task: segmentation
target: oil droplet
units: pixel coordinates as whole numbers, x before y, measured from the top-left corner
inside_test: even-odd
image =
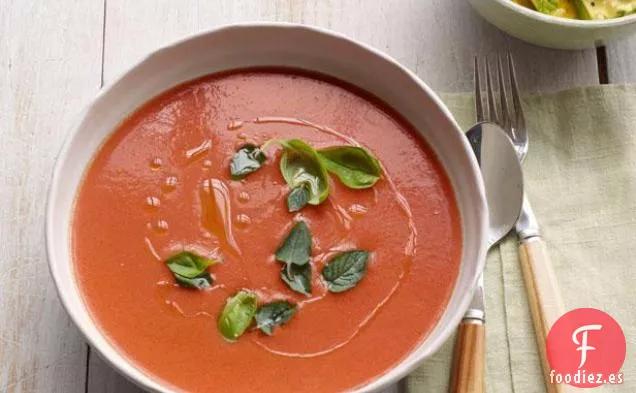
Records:
[[[163,220],[158,220],[154,226],[155,233],[156,232],[160,234],[164,234],[168,232],[169,226],[167,221]]]
[[[246,140],[248,139],[248,135],[246,133],[242,132],[237,135],[237,136],[239,139]]]
[[[160,200],[158,197],[154,196],[148,196],[146,199],[145,204],[146,208],[151,211],[154,211],[158,209],[160,205]]]
[[[238,214],[236,218],[236,224],[237,228],[243,229],[247,227],[251,224],[251,218],[248,216],[244,214]]]
[[[207,159],[203,161],[203,170],[209,170],[212,166],[212,161],[208,159]]]
[[[225,183],[217,179],[205,179],[200,190],[200,198],[202,209],[202,226],[209,232],[216,236],[219,240],[224,251],[228,251],[232,252],[236,255],[240,256],[241,252],[233,235],[232,228],[232,216],[229,191]]]
[[[230,130],[236,130],[242,127],[244,123],[243,121],[239,120],[233,120],[227,125],[227,129]]]
[[[348,209],[351,214],[358,217],[366,215],[368,211],[367,207],[364,206],[359,204],[353,204]]]
[[[163,164],[162,160],[160,158],[156,157],[157,158],[153,158],[150,163],[150,169],[155,171],[161,168]]]
[[[250,196],[247,192],[243,191],[244,192],[240,192],[238,198],[239,202],[245,203],[249,201],[250,200]]]
[[[174,191],[177,187],[178,183],[178,178],[174,176],[170,176],[166,178],[162,188],[163,188],[164,192],[170,192]]]

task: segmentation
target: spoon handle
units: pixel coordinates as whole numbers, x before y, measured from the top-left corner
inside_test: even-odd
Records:
[[[547,393],[567,393],[579,390],[568,385],[562,384],[554,384],[550,379],[550,366],[548,362],[546,350],[546,341],[549,330],[554,324],[565,312],[563,301],[553,268],[544,242],[539,236],[528,239],[521,243],[519,250],[520,259],[534,326],[538,348],[540,353]]]
[[[485,334],[486,329],[484,323],[478,320],[464,319],[460,325],[458,331],[455,346],[454,361],[451,377],[451,384],[450,393],[481,393],[485,392],[485,344],[486,339]]]

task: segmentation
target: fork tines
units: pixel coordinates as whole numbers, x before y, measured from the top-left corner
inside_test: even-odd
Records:
[[[494,68],[488,58],[483,59],[483,69],[485,69],[485,89],[481,75],[482,63],[477,55],[475,58],[474,66],[475,84],[475,105],[477,121],[491,121],[496,123],[510,133],[513,129],[519,127],[523,121],[523,116],[516,74],[512,57],[508,51],[505,61],[501,56],[497,56],[496,62],[496,82],[498,89],[499,100],[495,100],[495,91],[493,87],[493,74],[490,70]],[[484,89],[486,92],[485,98],[483,93]]]

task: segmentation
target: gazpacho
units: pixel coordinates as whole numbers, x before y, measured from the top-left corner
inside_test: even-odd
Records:
[[[399,115],[371,95],[340,81],[297,70],[263,68],[210,75],[173,88],[141,107],[118,127],[95,155],[78,192],[72,226],[72,245],[76,277],[92,317],[115,346],[143,371],[178,390],[194,392],[342,392],[360,386],[383,374],[407,356],[430,332],[444,311],[459,272],[462,239],[459,214],[450,182],[432,150]]]

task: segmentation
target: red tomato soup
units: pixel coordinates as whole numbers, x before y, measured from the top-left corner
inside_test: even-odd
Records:
[[[123,122],[96,154],[78,194],[73,221],[72,243],[77,280],[92,316],[116,347],[148,374],[179,390],[195,392],[338,392],[353,389],[385,373],[409,354],[431,331],[445,309],[460,269],[461,225],[453,191],[446,174],[430,148],[417,137],[409,125],[379,101],[341,82],[315,75],[280,69],[255,69],[208,76],[177,87],[150,101]],[[329,197],[318,205],[309,205],[294,213],[288,212],[287,197],[290,191],[278,165],[285,150],[275,143],[265,149],[267,159],[259,170],[240,180],[231,180],[229,165],[235,152],[247,143],[259,145],[273,139],[301,139],[314,148],[360,144],[381,162],[383,172],[375,185],[365,189],[350,189],[334,175],[328,175]],[[259,306],[280,299],[297,305],[297,312],[286,324],[276,327],[270,337],[252,326],[235,342],[229,342],[219,333],[218,320],[228,299],[243,289],[257,295]],[[280,277],[282,264],[275,259],[275,252],[296,221],[305,221],[312,235],[311,296],[293,291]],[[330,293],[320,271],[341,251],[360,248],[369,252],[365,276],[352,288],[342,293]],[[185,250],[221,262],[207,268],[215,282],[204,290],[181,287],[164,261]]]

